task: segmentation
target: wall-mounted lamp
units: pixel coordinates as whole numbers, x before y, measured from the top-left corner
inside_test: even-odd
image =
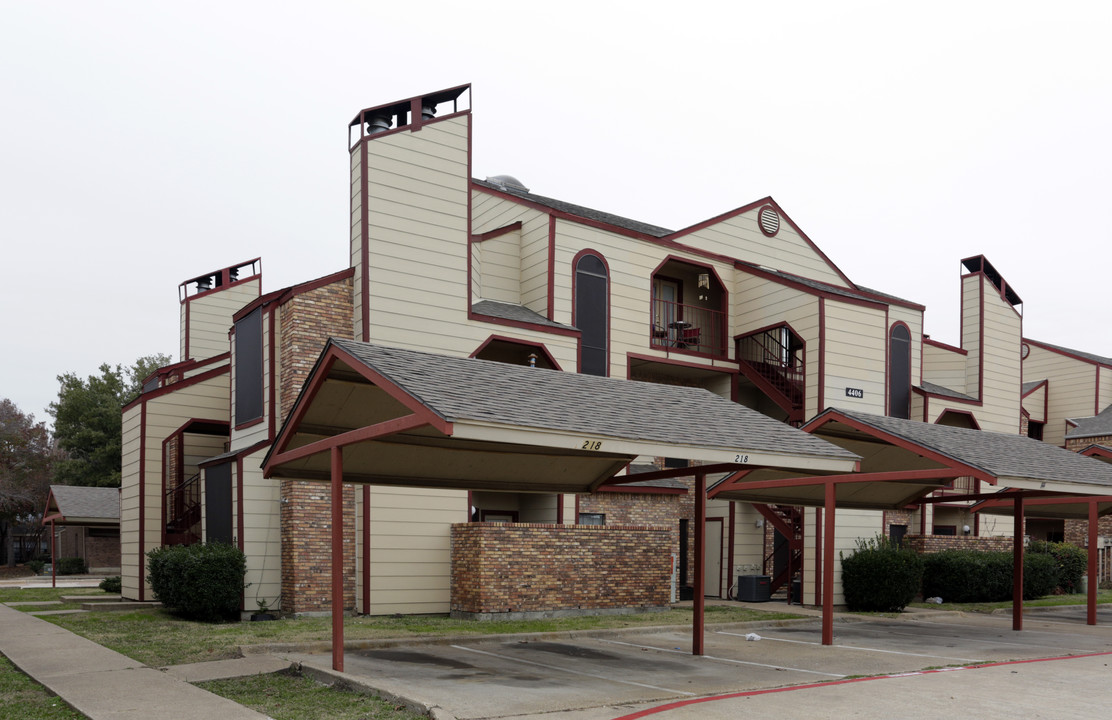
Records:
[[[698,276],[699,299],[704,301],[708,299],[710,286],[710,277],[709,273],[700,273]]]
[[[764,519],[762,518],[758,518],[755,522],[755,527],[759,529],[764,527]]]
[[[962,528],[962,530],[963,534],[968,535],[970,534],[971,530],[970,526],[965,524]]]

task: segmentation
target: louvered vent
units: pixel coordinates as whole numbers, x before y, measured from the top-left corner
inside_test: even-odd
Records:
[[[763,206],[758,213],[758,223],[763,233],[767,236],[772,237],[776,235],[780,228],[780,219],[778,214],[775,209],[770,206]]]

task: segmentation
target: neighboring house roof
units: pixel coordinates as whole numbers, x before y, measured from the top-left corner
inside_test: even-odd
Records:
[[[608,213],[520,190],[512,186],[499,184],[476,179],[472,179],[472,183],[478,186],[504,193],[565,213],[586,219],[611,225],[655,237],[662,237],[672,234],[672,230]]]
[[[970,402],[976,402],[976,398],[928,381],[923,381],[916,388],[930,394]]]
[[[1069,420],[1076,425],[1067,432],[1066,437],[1072,439],[1103,436],[1112,436],[1112,405],[1097,415],[1084,418],[1074,418]]]
[[[841,414],[859,422],[979,469],[998,478],[1021,478],[1100,486],[1112,495],[1112,466],[1092,460],[1051,444],[1016,434],[1000,433],[928,423],[843,410],[837,410]]]
[[[452,357],[333,338],[329,341],[389,379],[447,421],[468,420],[551,429],[608,437],[617,437],[705,447],[734,447],[774,453],[854,459],[854,454],[703,389],[544,370],[470,358]]]
[[[1078,350],[1067,348],[1028,338],[1022,338],[1026,342],[1030,342],[1042,347],[1054,350],[1086,360],[1095,363],[1112,367],[1112,358],[1098,355]]]
[[[95,524],[111,524],[119,522],[120,498],[118,488],[57,485],[51,485],[44,522],[49,518],[60,524],[67,522],[78,524],[84,523]]]
[[[555,322],[536,312],[522,305],[492,300],[480,300],[472,305],[472,313],[501,319],[565,329],[575,329],[574,327]]]

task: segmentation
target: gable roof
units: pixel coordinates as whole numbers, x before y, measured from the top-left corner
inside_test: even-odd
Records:
[[[598,488],[638,456],[680,457],[712,465],[790,468],[795,472],[850,472],[856,466],[857,455],[704,390],[564,372],[375,345],[331,338],[263,463],[267,476],[326,480],[332,476],[331,453],[341,449],[344,482],[466,489],[529,490],[539,492],[589,492]]]
[[[1040,341],[1024,337],[1023,342],[1030,343],[1042,348],[1047,349],[1071,356],[1086,361],[1107,366],[1112,367],[1112,358],[1102,356],[1086,352],[1063,347]]]
[[[120,516],[120,492],[118,488],[57,485],[51,484],[43,524],[52,521],[58,524],[118,524]]]
[[[938,384],[927,381],[922,381],[915,389],[920,390],[925,393],[967,402],[977,402],[976,398]]]

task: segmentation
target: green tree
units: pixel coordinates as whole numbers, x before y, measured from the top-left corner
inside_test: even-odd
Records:
[[[46,423],[36,423],[33,415],[25,414],[7,398],[0,401],[0,557],[9,565],[15,565],[13,541],[16,529],[23,526],[37,536],[36,530],[41,532],[41,514],[48,495],[52,465],[56,455]]]
[[[67,456],[55,464],[54,481],[59,484],[110,487],[119,487],[121,479],[121,408],[140,394],[142,381],[155,369],[170,362],[169,356],[157,354],[140,358],[128,368],[101,364],[99,374],[83,379],[72,373],[58,376],[60,387],[58,400],[50,405],[48,410],[54,418],[54,435],[58,446]]]

